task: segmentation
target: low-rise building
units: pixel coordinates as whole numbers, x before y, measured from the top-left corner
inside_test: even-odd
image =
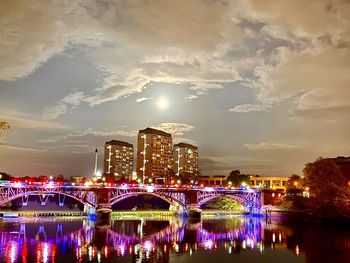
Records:
[[[78,184],[82,183],[85,179],[85,177],[81,176],[71,176],[70,178],[70,182]]]
[[[249,174],[250,183],[250,187],[255,188],[269,189],[276,190],[281,190],[285,191],[286,189],[286,184],[289,178],[285,177],[270,176],[250,175]]]
[[[226,185],[226,181],[227,177],[226,175],[220,175],[206,176],[202,175],[196,177],[196,184],[206,186],[214,186],[214,185],[218,186],[222,186]]]

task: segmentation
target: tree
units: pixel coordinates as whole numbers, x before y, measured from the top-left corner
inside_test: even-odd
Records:
[[[239,170],[232,170],[227,178],[227,182],[233,186],[238,187],[242,186],[243,182],[244,183],[247,185],[249,185],[249,176],[244,174],[241,174]]]
[[[285,206],[291,209],[296,210],[304,209],[306,208],[305,201],[306,201],[303,195],[304,189],[304,183],[302,178],[298,175],[293,174],[288,180],[286,184],[286,199]]]
[[[9,123],[5,122],[0,122],[0,135],[1,133],[5,133],[9,132],[10,128],[10,127]]]
[[[311,208],[314,212],[318,213],[327,214],[332,214],[341,212],[340,208],[344,206],[344,202],[348,202],[348,200],[343,193],[347,193],[347,182],[345,177],[342,173],[340,169],[332,160],[319,158],[315,162],[306,164],[304,170],[303,169],[305,186],[309,188],[310,196],[314,200],[313,205]]]
[[[299,175],[293,174],[288,180],[286,183],[286,188],[289,189],[301,189],[302,191],[303,187],[303,181],[301,177]]]
[[[227,197],[220,196],[209,201],[203,205],[203,208],[206,209],[218,209],[243,211],[244,209],[242,205],[231,199]]]

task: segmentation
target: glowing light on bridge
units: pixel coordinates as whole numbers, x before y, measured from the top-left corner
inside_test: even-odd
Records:
[[[212,187],[206,187],[205,186],[204,191],[211,192],[215,191],[214,190],[214,188]]]
[[[154,186],[150,185],[151,186],[146,186],[146,191],[150,193],[154,192]]]

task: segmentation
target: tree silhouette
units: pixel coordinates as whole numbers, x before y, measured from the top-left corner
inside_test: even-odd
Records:
[[[232,184],[232,186],[239,187],[244,183],[247,185],[249,185],[249,176],[244,174],[241,174],[239,170],[232,170],[227,178],[227,182],[230,184]]]
[[[311,208],[314,212],[322,214],[337,214],[343,212],[343,208],[349,207],[349,191],[347,188],[347,182],[339,167],[331,160],[327,159],[319,158],[315,162],[306,164],[304,170],[304,180],[305,186],[309,188],[311,198],[314,200],[313,205]]]

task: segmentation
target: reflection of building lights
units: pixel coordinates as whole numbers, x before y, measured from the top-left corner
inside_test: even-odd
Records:
[[[92,261],[93,259],[93,250],[92,246],[89,246],[88,249],[88,253],[89,261]]]
[[[275,243],[275,238],[276,240],[275,234],[274,232],[272,235],[272,242]]]
[[[242,244],[242,248],[245,249],[246,249],[246,240],[243,240]]]
[[[101,251],[98,251],[97,254],[97,261],[100,262],[101,262]]]
[[[107,246],[105,246],[103,250],[105,258],[106,257],[107,259],[109,252],[109,250]]]
[[[76,257],[78,260],[80,262],[82,258],[82,253],[81,248],[77,248],[79,249],[76,249]]]
[[[252,239],[248,238],[247,239],[246,244],[248,244],[246,245],[252,249],[254,248],[254,241]]]
[[[49,249],[50,247],[48,243],[42,243],[42,262],[45,263],[49,261]]]
[[[212,240],[208,240],[206,241],[205,241],[204,245],[205,249],[207,249],[211,250],[213,248],[214,242]]]
[[[178,254],[179,250],[179,245],[177,244],[175,244],[175,250]]]
[[[283,241],[282,240],[282,236],[280,232],[279,234],[279,242]]]
[[[28,254],[27,244],[25,243],[22,248],[22,262],[25,263],[27,262],[27,258]]]
[[[124,245],[120,245],[119,247],[120,253],[123,257],[125,254],[125,246]]]
[[[144,242],[143,247],[145,251],[151,251],[153,247],[153,243],[152,245],[151,241],[148,241],[148,240]]]
[[[260,244],[260,248],[259,249],[262,254],[264,251],[264,246],[262,242]]]
[[[299,252],[299,247],[300,246],[296,245],[295,250],[295,254],[298,255],[299,255],[300,251]]]
[[[17,261],[18,248],[18,244],[14,241],[10,241],[8,244],[7,242],[6,253],[7,262],[11,262],[12,263]]]

